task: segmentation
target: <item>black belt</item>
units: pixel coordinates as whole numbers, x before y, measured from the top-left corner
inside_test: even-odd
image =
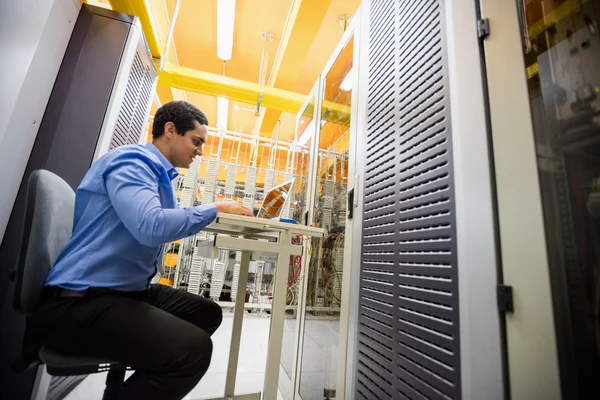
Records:
[[[75,291],[62,288],[59,288],[59,292],[58,293],[59,297],[82,297],[86,296],[86,292],[84,291]]]
[[[62,288],[55,286],[44,287],[44,293],[46,298],[68,297],[72,298],[76,297],[78,298],[86,296],[87,292],[85,291],[76,291]]]
[[[148,290],[130,292],[118,291],[113,289],[105,288],[91,287],[84,291],[77,291],[61,288],[57,286],[49,286],[44,288],[44,298],[66,298],[99,297],[99,296],[115,294],[126,297],[139,300],[146,300],[148,296]]]

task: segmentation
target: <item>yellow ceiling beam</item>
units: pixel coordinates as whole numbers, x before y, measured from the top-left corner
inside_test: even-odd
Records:
[[[250,82],[215,74],[167,63],[163,71],[159,73],[159,83],[173,88],[191,91],[217,97],[225,97],[231,100],[252,104],[257,104],[262,93],[261,107],[272,107],[289,112],[297,112],[307,97],[299,94]]]
[[[297,113],[308,96],[293,92],[250,82],[167,63],[163,71],[159,73],[159,84],[178,89],[185,90],[216,97],[224,97],[230,100],[251,104],[257,104],[262,93],[261,107],[277,110],[284,112]],[[323,107],[331,110],[331,120],[339,123],[346,120],[350,112],[350,107],[332,102],[325,102]]]
[[[540,20],[528,27],[529,37],[533,39],[543,33],[550,27],[571,15],[578,9],[588,2],[588,0],[567,0],[542,17]]]
[[[159,97],[161,103],[164,104],[170,102],[174,100],[174,97],[172,91],[170,87],[164,85],[158,84],[156,87],[156,92]]]
[[[140,19],[141,24],[149,50],[154,58],[160,58],[162,55],[162,49],[159,42],[158,35],[150,7],[146,0],[110,0],[110,4],[113,10],[123,13],[136,16]]]
[[[282,112],[297,113],[305,101],[307,96],[287,90],[281,89],[179,66],[166,62],[163,71],[159,72],[159,84],[177,89],[186,90],[217,97],[225,97],[233,101],[237,101],[255,105],[260,102],[261,107]],[[304,53],[308,52],[331,0],[302,0],[292,12],[297,13],[293,31],[289,39],[286,47],[297,49],[292,53],[287,51],[278,67],[288,69],[292,66],[299,64],[296,60]],[[137,16],[140,20],[149,49],[154,58],[161,58],[162,52],[155,23],[148,0],[109,0],[113,10],[131,15]],[[331,110],[326,120],[340,124],[347,125],[349,121],[350,107],[332,102],[324,102],[323,107]],[[296,77],[276,75],[280,78],[275,80],[275,85],[280,82],[286,86],[295,81],[301,71],[292,73]],[[303,23],[302,28],[297,28],[298,18],[302,19]],[[302,51],[298,52],[299,47]]]
[[[539,74],[539,66],[537,62],[535,62],[535,63],[526,68],[526,73],[527,79],[530,79],[534,77]]]

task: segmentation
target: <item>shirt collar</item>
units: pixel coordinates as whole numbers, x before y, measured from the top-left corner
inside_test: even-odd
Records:
[[[170,179],[171,180],[175,179],[179,174],[178,172],[166,158],[154,144],[149,142],[144,146],[155,155],[156,155],[162,164],[165,168]]]

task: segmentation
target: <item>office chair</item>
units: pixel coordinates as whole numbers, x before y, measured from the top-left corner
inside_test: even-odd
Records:
[[[37,170],[32,173],[28,182],[25,220],[19,258],[16,268],[11,275],[15,283],[14,298],[14,308],[27,316],[33,316],[42,297],[46,278],[60,252],[67,243],[71,235],[73,221],[75,194],[69,185],[61,178],[46,170]],[[39,362],[27,365],[22,361],[15,362],[13,369],[22,371],[34,366],[38,366],[38,376],[36,380],[37,391],[32,398],[45,400],[50,378],[42,379],[44,363],[48,373],[53,376],[76,376],[108,371],[103,400],[111,400],[117,396],[124,382],[126,366],[111,361],[84,357],[67,356],[54,351],[46,346],[42,346],[39,352]]]

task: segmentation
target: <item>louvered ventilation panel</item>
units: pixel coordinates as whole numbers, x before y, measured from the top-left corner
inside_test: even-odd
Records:
[[[186,171],[183,180],[181,188],[181,194],[180,203],[181,207],[190,207],[194,205],[194,200],[196,199],[197,179],[200,162],[200,160],[197,156],[193,161],[190,166]]]
[[[236,180],[238,169],[237,165],[228,165],[227,168],[227,179],[225,185],[225,194],[233,196],[235,192]]]
[[[205,181],[202,194],[202,200],[204,204],[214,202],[215,198],[215,193],[217,182],[217,178],[219,165],[218,164],[218,160],[214,159],[209,159],[207,163],[207,171],[205,177]]]
[[[264,188],[265,192],[269,190],[274,187],[274,179],[275,175],[273,169],[268,169],[265,174]]]
[[[110,145],[111,150],[122,145],[139,143],[145,125],[147,106],[152,94],[153,81],[155,74],[149,66],[144,66],[139,54],[136,53],[133,61],[119,112]]]
[[[210,292],[210,298],[214,300],[214,301],[218,301],[223,288],[226,271],[226,263],[218,261],[214,261],[213,266],[211,283]]]
[[[255,261],[255,281],[253,294],[253,298],[252,303],[260,303],[262,290],[262,281],[265,263],[264,261]]]
[[[457,399],[461,397],[460,384],[459,333],[454,198],[452,167],[449,98],[447,76],[443,2],[439,0],[373,0],[371,4],[368,61],[367,134],[360,296],[356,399]]]
[[[188,280],[187,292],[197,295],[199,294],[201,286],[203,282],[204,273],[205,269],[205,258],[198,254],[198,245],[194,249]]]
[[[233,277],[231,287],[231,301],[235,301],[237,297],[237,292],[240,272],[242,252],[241,251],[237,251],[236,253],[234,266],[233,273]]]
[[[252,210],[254,208],[256,188],[256,176],[257,172],[255,167],[250,167],[250,165],[247,169],[245,188],[245,193],[243,201],[242,200],[243,205]]]

